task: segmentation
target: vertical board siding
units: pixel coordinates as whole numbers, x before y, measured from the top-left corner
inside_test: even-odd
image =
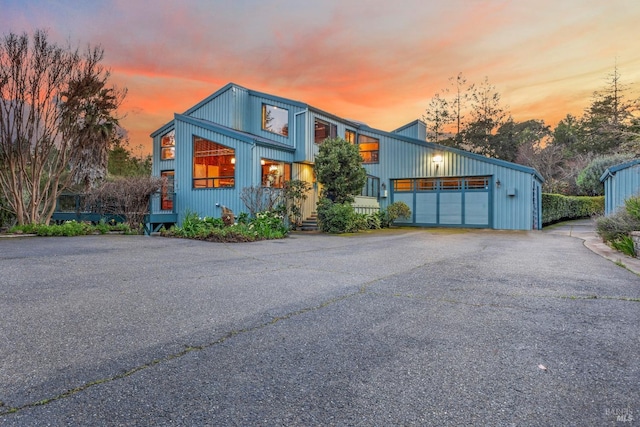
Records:
[[[625,200],[640,193],[640,165],[636,164],[620,170],[613,175],[608,176],[605,180],[605,214],[608,215],[623,207]]]
[[[295,113],[304,110],[299,107],[287,104],[283,102],[255,95],[250,95],[248,104],[249,108],[248,121],[245,125],[245,131],[278,142],[294,147],[294,121]],[[262,107],[263,103],[288,110],[288,118],[289,134],[286,136],[271,132],[262,129]]]
[[[532,192],[534,178],[530,173],[487,162],[455,152],[423,145],[399,141],[387,135],[379,135],[373,132],[362,132],[360,133],[380,139],[379,164],[363,164],[368,173],[377,177],[391,190],[391,179],[412,178],[479,176],[491,176],[493,197],[492,204],[492,228],[501,229],[517,229],[530,230],[533,225],[533,215]],[[394,200],[380,199],[383,209]],[[515,188],[516,196],[507,196],[508,188]],[[442,162],[433,162],[433,155],[443,156]],[[497,189],[496,180],[500,180],[501,186]]]
[[[242,105],[246,100],[246,91],[236,87],[232,87],[227,90],[193,111],[188,115],[192,117],[210,121],[227,127],[242,130],[238,125],[241,125],[241,120],[238,120],[238,116],[242,117]]]
[[[251,157],[252,145],[225,135],[176,120],[176,165],[174,186],[175,186],[178,220],[181,224],[187,211],[196,213],[200,216],[206,216],[221,217],[221,208],[215,204],[228,207],[237,213],[247,210],[239,198],[239,190],[252,184],[251,177],[252,162]],[[198,136],[235,149],[236,162],[235,167],[235,188],[216,188],[194,189],[192,184],[193,164],[193,136]]]
[[[395,179],[416,178],[490,176],[490,191],[477,200],[478,204],[489,203],[489,226],[498,229],[519,229],[528,230],[541,223],[540,181],[532,172],[503,163],[486,160],[473,155],[424,142],[426,135],[423,124],[411,122],[392,134],[357,125],[355,130],[348,122],[293,101],[254,92],[231,84],[187,112],[190,116],[261,137],[295,148],[295,152],[255,144],[247,139],[227,135],[177,119],[173,121],[176,133],[176,160],[160,161],[160,134],[153,137],[153,175],[158,177],[163,170],[175,170],[175,203],[180,222],[188,209],[201,215],[220,217],[220,209],[216,204],[227,206],[237,213],[247,210],[240,199],[241,189],[253,185],[260,185],[261,175],[260,158],[292,163],[292,178],[314,183],[304,207],[305,217],[314,212],[317,200],[318,186],[314,181],[312,164],[320,146],[314,142],[314,121],[316,117],[337,126],[337,137],[344,138],[346,128],[379,139],[379,163],[364,164],[367,173],[380,179],[380,184],[385,184],[388,192],[392,193],[391,181]],[[193,138],[194,134],[236,150],[235,188],[192,189]],[[631,194],[626,189],[633,188],[636,193],[640,187],[640,168],[635,168],[630,172],[622,171],[604,183],[607,189],[606,207],[609,212]],[[289,136],[279,135],[262,129],[262,104],[288,109]],[[487,217],[485,212],[474,212],[473,206],[463,212],[480,224]],[[393,201],[391,197],[381,197],[380,204],[383,209]],[[438,212],[423,211],[421,220],[427,221]],[[442,162],[433,162],[434,155],[442,155]],[[395,200],[411,196],[398,193]],[[418,199],[429,198],[424,194],[417,194]],[[457,220],[452,212],[451,222],[455,224]],[[446,209],[446,202],[441,208]]]
[[[311,183],[312,188],[307,194],[307,198],[302,207],[302,217],[305,218],[309,217],[312,213],[316,211],[316,205],[318,200],[317,193],[317,185],[314,180],[313,166],[306,164],[294,163],[292,170],[292,179],[305,181]]]

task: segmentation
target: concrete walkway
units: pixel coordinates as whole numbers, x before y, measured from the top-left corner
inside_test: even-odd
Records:
[[[624,265],[628,269],[636,274],[640,275],[640,259],[631,257],[620,252],[612,248],[601,240],[603,239],[595,232],[595,222],[591,219],[583,219],[579,220],[568,221],[552,225],[544,228],[543,233],[574,237],[583,240],[586,247],[595,253],[615,263]]]

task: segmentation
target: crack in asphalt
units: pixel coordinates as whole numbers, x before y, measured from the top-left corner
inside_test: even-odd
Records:
[[[358,291],[349,293],[326,300],[317,305],[296,310],[283,315],[274,317],[270,320],[261,324],[240,329],[234,329],[226,333],[219,338],[206,344],[194,346],[186,345],[184,350],[161,357],[116,375],[91,381],[52,397],[14,407],[5,407],[6,403],[0,400],[0,416],[14,414],[27,409],[46,405],[53,402],[73,396],[92,387],[126,378],[151,367],[177,359],[196,351],[201,351],[223,343],[232,338],[241,334],[255,332],[278,323],[309,312],[320,310],[331,305],[365,294],[376,296],[437,301],[455,304],[459,304],[477,307],[489,307],[527,309],[527,307],[498,304],[473,303],[447,298],[439,298],[410,294],[374,292],[368,291],[369,286],[377,282],[383,281],[394,274],[387,277],[377,278],[368,282],[361,284]],[[573,300],[589,300],[600,299],[633,302],[640,302],[640,298],[590,295],[576,296],[562,295],[558,296],[550,295],[510,295],[515,297],[551,298]]]

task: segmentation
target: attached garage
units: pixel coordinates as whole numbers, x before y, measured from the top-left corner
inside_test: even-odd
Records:
[[[401,201],[407,204],[411,208],[412,216],[402,222],[406,224],[421,226],[475,227],[484,228],[491,227],[491,206],[492,194],[491,177],[486,176],[478,177],[454,177],[403,179],[392,180],[392,202]]]
[[[417,122],[401,128],[402,133],[394,132],[388,133],[361,125],[358,133],[379,140],[379,150],[374,161],[364,163],[367,173],[379,179],[381,191],[379,199],[381,208],[385,209],[392,203],[401,201],[407,204],[411,210],[411,218],[404,221],[403,225],[434,227],[484,228],[518,230],[536,230],[541,228],[541,205],[540,196],[543,179],[535,169],[521,165],[454,148],[432,143],[422,140],[421,124]]]

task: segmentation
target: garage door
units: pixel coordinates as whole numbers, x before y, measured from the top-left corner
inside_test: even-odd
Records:
[[[406,179],[392,180],[392,202],[402,201],[410,207],[412,212],[412,217],[405,220],[399,220],[395,222],[414,225],[437,226],[477,227],[484,228],[490,227],[491,217],[491,177],[484,176],[480,177],[457,177]]]

